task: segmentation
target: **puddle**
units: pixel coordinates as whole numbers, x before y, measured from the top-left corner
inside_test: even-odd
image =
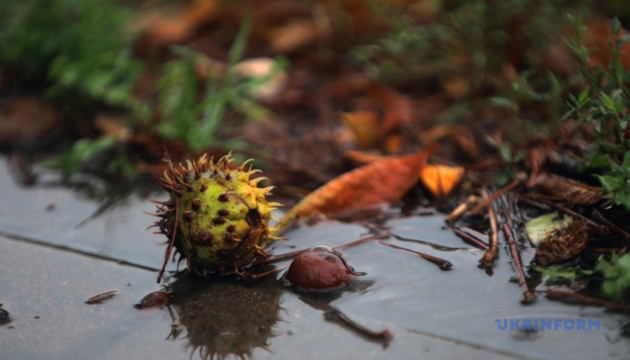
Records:
[[[0,195],[3,200],[0,204],[0,234],[10,237],[66,248],[96,256],[129,263],[153,269],[160,269],[164,256],[164,246],[146,246],[164,241],[163,237],[152,235],[150,231],[144,231],[155,219],[142,211],[154,212],[155,207],[149,200],[165,200],[168,196],[156,186],[143,187],[127,194],[116,193],[111,196],[105,196],[108,191],[100,179],[84,178],[86,186],[71,189],[55,183],[27,187],[17,184],[11,176],[6,159],[0,158]],[[174,265],[170,264],[168,269],[175,270]]]
[[[450,231],[442,229],[443,215],[392,219],[385,224],[390,230],[377,230],[360,225],[327,221],[311,226],[303,226],[287,234],[289,241],[279,241],[274,246],[275,256],[321,244],[336,247],[377,233],[393,233],[382,241],[438,257],[454,264],[448,272],[416,255],[385,246],[373,241],[338,250],[357,272],[367,272],[349,291],[323,296],[305,294],[286,286],[277,274],[249,282],[230,279],[210,280],[180,274],[168,277],[169,287],[177,295],[162,309],[135,310],[132,306],[148,294],[161,288],[155,283],[157,270],[163,262],[164,248],[154,244],[163,239],[144,230],[154,220],[141,211],[153,211],[149,199],[160,199],[161,193],[133,193],[100,212],[103,203],[66,188],[19,187],[2,167],[0,174],[1,197],[0,212],[0,268],[0,302],[11,315],[11,322],[0,326],[0,357],[13,359],[122,358],[146,359],[232,358],[417,358],[421,357],[505,359],[590,359],[594,358],[627,359],[630,355],[630,339],[621,336],[620,328],[629,322],[627,314],[607,312],[601,307],[567,305],[538,296],[536,304],[521,305],[522,290],[509,279],[515,275],[508,250],[502,245],[491,277],[477,265],[484,253],[463,242]],[[387,329],[394,335],[391,341],[373,340],[342,322],[325,314],[337,309],[359,325],[377,332]],[[510,322],[525,320],[562,322],[560,329],[518,330]],[[97,305],[84,304],[90,297],[112,291],[119,293]],[[566,329],[580,320],[592,325],[590,330]],[[527,265],[533,255],[531,251],[523,253],[523,262]],[[289,260],[273,264],[278,267],[289,264]]]

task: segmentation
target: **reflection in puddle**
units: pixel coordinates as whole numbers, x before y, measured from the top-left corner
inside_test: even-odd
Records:
[[[201,359],[222,358],[231,355],[242,358],[250,357],[254,349],[258,347],[265,349],[269,345],[268,340],[273,334],[272,330],[278,318],[279,298],[282,292],[282,283],[271,276],[264,277],[256,281],[241,281],[233,279],[206,279],[189,276],[179,279],[168,287],[176,294],[168,307],[173,318],[173,325],[169,338],[175,341],[185,338],[188,342],[187,348],[191,353],[191,358],[198,352]]]
[[[526,329],[522,330],[517,330],[512,334],[512,338],[516,340],[523,341],[531,341],[536,340],[542,337],[542,332],[539,330],[531,330]]]
[[[7,311],[2,308],[2,304],[0,304],[0,326],[3,325],[10,323],[11,321],[10,315],[8,311]]]
[[[299,299],[316,310],[323,311],[326,320],[338,323],[352,330],[368,340],[382,343],[385,350],[387,348],[392,337],[391,332],[387,329],[380,331],[375,331],[365,327],[353,320],[340,310],[329,304],[340,298],[343,294],[338,292],[336,293],[319,294],[315,293],[303,293]],[[356,281],[348,291],[362,293],[364,293],[373,285],[373,281]]]

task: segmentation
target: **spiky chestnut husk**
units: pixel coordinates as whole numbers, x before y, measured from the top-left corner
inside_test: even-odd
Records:
[[[169,258],[173,247],[180,256],[178,263],[185,259],[189,270],[202,274],[219,271],[224,274],[233,272],[243,273],[245,267],[251,264],[257,256],[270,256],[264,249],[266,243],[275,238],[272,234],[274,229],[269,227],[269,220],[272,219],[271,211],[282,204],[267,202],[266,197],[274,187],[258,188],[257,184],[265,178],[261,177],[249,180],[251,175],[260,171],[245,167],[249,160],[238,167],[230,167],[231,158],[229,154],[215,163],[204,155],[194,162],[187,161],[187,166],[173,167],[169,160],[169,168],[158,182],[171,194],[168,202],[156,202],[158,207],[156,215],[162,218],[154,224],[169,238],[165,259],[165,265]],[[164,270],[164,266],[157,281],[159,282]]]
[[[574,257],[583,251],[587,246],[589,239],[589,230],[586,221],[582,220],[577,220],[570,223],[565,229],[558,229],[547,233],[546,237],[539,243],[535,256],[535,260],[542,266],[547,266],[551,264],[564,262]]]

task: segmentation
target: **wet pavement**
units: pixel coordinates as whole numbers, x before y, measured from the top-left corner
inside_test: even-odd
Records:
[[[85,178],[87,186],[70,189],[54,185],[20,186],[12,179],[2,158],[0,165],[0,307],[10,313],[10,321],[0,326],[0,359],[61,359],[84,358],[183,359],[251,357],[255,359],[280,358],[398,359],[437,358],[484,359],[626,359],[630,357],[630,338],[623,337],[620,330],[629,320],[627,314],[608,312],[599,307],[571,305],[549,300],[540,294],[535,304],[523,305],[521,288],[509,279],[515,275],[507,249],[502,247],[492,277],[476,265],[483,254],[441,228],[444,218],[440,215],[392,219],[386,224],[394,235],[383,241],[446,259],[454,265],[447,272],[416,255],[371,242],[340,250],[347,262],[359,272],[367,272],[352,288],[342,293],[322,296],[301,293],[286,286],[277,274],[254,281],[240,281],[233,279],[206,279],[170,272],[165,281],[176,296],[166,307],[138,310],[133,306],[147,294],[164,288],[155,282],[164,257],[164,247],[154,244],[164,239],[145,230],[154,220],[141,211],[154,211],[150,199],[161,200],[165,194],[148,188],[121,196],[103,196],[112,191],[98,180]],[[386,230],[328,221],[296,229],[288,234],[289,241],[275,243],[274,255],[323,244],[335,247]],[[498,329],[503,320],[532,319],[578,323],[578,319],[600,325],[589,330],[565,329],[537,330]],[[336,309],[360,325],[377,332],[388,329],[393,336],[390,340],[372,339],[327,314]],[[115,290],[114,296],[98,304],[85,304],[90,297]],[[527,265],[533,254],[523,253],[523,262]]]

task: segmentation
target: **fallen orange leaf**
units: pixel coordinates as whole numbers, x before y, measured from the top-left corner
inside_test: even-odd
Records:
[[[356,166],[361,166],[377,161],[385,159],[385,157],[381,155],[378,155],[374,153],[369,153],[352,150],[346,150],[343,155],[345,160],[347,160]]]
[[[418,181],[418,174],[425,164],[433,148],[429,148],[414,154],[375,161],[336,178],[314,191],[297,204],[285,215],[276,228],[276,233],[282,233],[298,221],[320,214],[333,217],[385,203],[393,206],[399,202],[403,196]]]
[[[434,197],[438,198],[447,197],[456,187],[459,182],[462,178],[464,173],[464,167],[452,167],[444,165],[425,165],[420,171],[420,178],[422,182],[428,189]]]

